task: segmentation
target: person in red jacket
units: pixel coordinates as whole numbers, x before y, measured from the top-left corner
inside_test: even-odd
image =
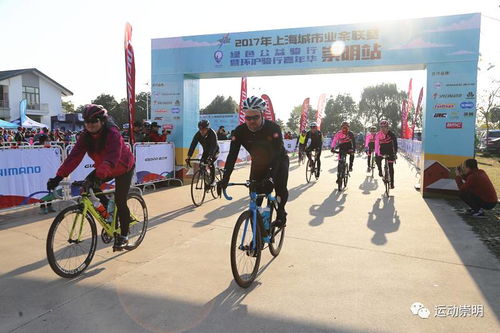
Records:
[[[159,133],[158,134],[159,128],[157,122],[153,122],[151,125],[151,130],[149,134],[150,143],[151,142],[166,142],[167,137],[166,135],[166,131],[164,130],[161,136]]]
[[[459,174],[455,179],[460,192],[460,197],[467,205],[471,207],[466,213],[475,217],[480,217],[484,216],[484,209],[488,210],[492,209],[496,206],[498,199],[496,191],[492,183],[484,170],[478,169],[477,159],[469,159],[464,162],[464,167],[459,166],[458,169]]]
[[[100,105],[90,104],[85,106],[83,113],[85,128],[68,157],[57,171],[56,177],[49,179],[47,185],[48,191],[52,190],[79,165],[86,153],[95,162],[95,169],[86,178],[92,182],[96,180],[105,182],[115,178],[115,199],[118,217],[120,223],[121,235],[115,236],[114,250],[121,250],[128,245],[128,235],[130,219],[130,213],[127,203],[127,197],[131,184],[135,163],[133,154],[125,143],[116,124],[108,117],[106,109]],[[106,203],[101,195],[101,199],[106,208]]]

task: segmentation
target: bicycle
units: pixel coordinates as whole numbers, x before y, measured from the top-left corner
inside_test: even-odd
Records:
[[[337,170],[337,177],[338,191],[341,191],[347,187],[348,182],[350,175],[350,173],[348,165],[346,159],[347,161],[347,153],[343,153],[338,150],[334,150],[333,153],[338,153],[340,157],[339,156],[339,160]]]
[[[285,227],[280,228],[276,228],[272,222],[273,212],[277,210],[277,205],[276,198],[270,194],[257,194],[256,189],[260,183],[253,181],[247,181],[244,183],[229,183],[228,186],[245,186],[250,189],[250,200],[249,209],[240,215],[235,225],[232,236],[230,252],[231,266],[233,276],[237,284],[243,288],[248,288],[256,278],[258,272],[261,256],[261,252],[267,243],[271,254],[276,258],[279,254],[283,245],[285,232]],[[267,206],[263,209],[261,206],[263,198],[267,198]],[[224,189],[224,197],[228,200],[233,200]],[[251,231],[251,235],[247,234]]]
[[[385,195],[389,198],[391,180],[390,178],[389,167],[389,163],[388,159],[389,155],[384,155],[383,154],[382,159],[384,159],[384,165],[383,180],[385,188]]]
[[[214,199],[218,198],[215,184],[222,179],[223,174],[221,169],[217,168],[215,169],[216,171],[214,179],[214,182],[211,182],[211,175],[209,169],[210,164],[200,159],[191,159],[186,161],[188,166],[191,167],[191,161],[199,161],[199,169],[194,173],[191,184],[191,196],[193,204],[197,207],[201,206],[203,204],[207,192],[211,192]]]
[[[89,265],[96,251],[97,239],[97,231],[96,222],[102,226],[101,239],[105,244],[109,244],[115,236],[120,234],[120,229],[117,225],[117,211],[115,203],[113,213],[107,220],[96,209],[93,203],[99,201],[88,182],[84,181],[78,181],[73,183],[65,182],[61,183],[62,186],[74,186],[83,189],[78,203],[63,210],[56,216],[49,229],[46,244],[46,252],[49,265],[56,274],[65,278],[74,278],[83,272]],[[134,250],[141,244],[146,234],[148,222],[148,211],[139,189],[139,193],[129,192],[127,202],[131,215],[131,221],[129,225],[129,242],[125,249]],[[52,191],[55,197],[60,198],[56,191]]]
[[[308,184],[311,180],[313,175],[315,176],[316,180],[320,178],[319,177],[320,170],[317,170],[319,162],[317,156],[317,151],[313,149],[312,153],[314,154],[309,160],[309,157],[306,166],[306,180]],[[318,171],[317,173],[316,175],[316,171]]]
[[[298,151],[298,163],[299,167],[304,161],[305,155],[304,149],[299,146]]]

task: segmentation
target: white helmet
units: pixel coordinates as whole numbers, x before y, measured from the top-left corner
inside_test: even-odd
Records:
[[[241,108],[245,111],[248,110],[252,110],[264,112],[266,110],[267,106],[266,102],[262,98],[255,96],[254,96],[247,98],[243,103],[243,108]]]
[[[309,127],[314,128],[314,127],[318,127],[316,122],[311,122],[309,126]]]

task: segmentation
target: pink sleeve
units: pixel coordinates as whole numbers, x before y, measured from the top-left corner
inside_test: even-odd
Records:
[[[380,156],[380,141],[379,134],[378,132],[375,136],[375,151],[376,155]]]
[[[371,134],[367,134],[365,138],[365,147],[367,148],[369,147],[370,137],[371,139]]]
[[[340,133],[336,133],[334,136],[333,140],[332,138],[331,148],[335,148],[339,138],[338,139],[338,134]]]

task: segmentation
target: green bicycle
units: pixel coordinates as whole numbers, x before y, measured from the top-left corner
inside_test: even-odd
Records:
[[[83,272],[89,265],[96,251],[97,241],[97,231],[96,222],[102,225],[101,238],[104,243],[108,245],[121,230],[117,225],[117,210],[115,205],[112,215],[106,220],[96,209],[93,203],[99,200],[95,195],[91,187],[84,180],[70,184],[83,189],[79,202],[61,211],[55,218],[50,227],[47,238],[46,247],[47,258],[51,268],[58,275],[65,278],[74,278]],[[132,250],[138,247],[144,239],[147,230],[148,214],[145,202],[140,193],[129,192],[127,202],[131,215],[131,221],[129,225],[129,242],[125,250]],[[62,187],[71,183],[61,183]]]

